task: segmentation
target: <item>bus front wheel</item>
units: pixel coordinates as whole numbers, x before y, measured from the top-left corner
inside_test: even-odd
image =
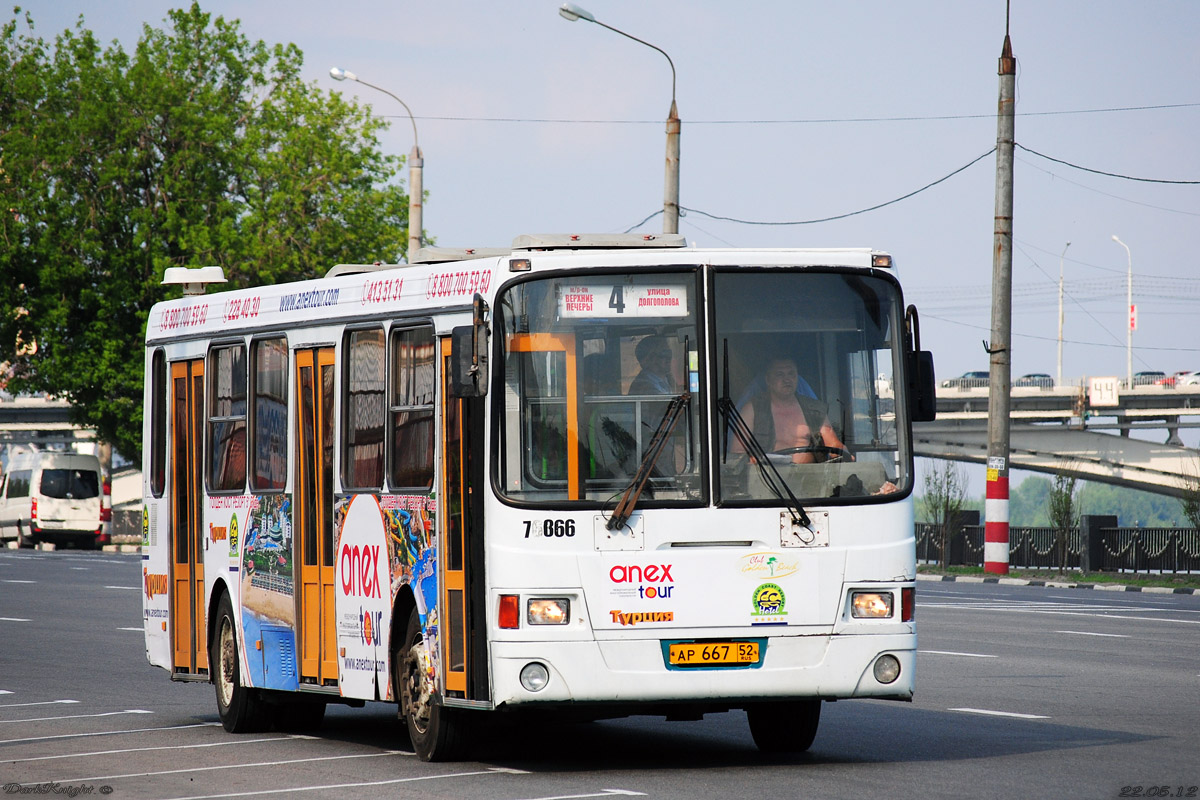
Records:
[[[434,699],[435,688],[430,655],[425,645],[418,611],[414,608],[410,614],[403,646],[393,660],[400,697],[401,708],[412,745],[417,755],[424,761],[447,761],[456,759],[462,751],[464,743],[463,724],[457,709],[449,709]]]
[[[223,594],[219,603],[209,662],[215,667],[213,674],[219,715],[224,728],[230,733],[241,733],[258,731],[264,728],[264,713],[261,700],[256,690],[244,687],[240,682],[236,626],[229,594]]]
[[[760,751],[770,753],[799,753],[807,751],[814,741],[819,723],[821,707],[821,700],[802,700],[798,701],[757,705],[747,709],[750,730],[754,741]]]

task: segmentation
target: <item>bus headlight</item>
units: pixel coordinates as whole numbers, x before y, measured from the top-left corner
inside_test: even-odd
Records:
[[[519,679],[521,684],[528,692],[537,692],[545,688],[549,681],[549,675],[548,670],[545,665],[537,662],[531,662],[521,669]]]
[[[891,592],[876,592],[856,591],[851,594],[852,606],[852,618],[890,618],[893,614],[893,596]]]
[[[568,624],[570,620],[570,603],[568,598],[539,598],[529,600],[527,606],[527,620],[530,625],[559,625]]]

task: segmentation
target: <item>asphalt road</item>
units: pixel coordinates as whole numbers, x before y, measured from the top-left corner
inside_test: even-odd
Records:
[[[391,705],[373,704],[362,710],[332,707],[318,736],[272,733],[232,736],[219,727],[211,685],[172,683],[164,671],[146,665],[141,634],[140,561],[135,554],[0,551],[0,793],[159,798],[278,796],[533,799],[639,796],[654,798],[1017,798],[1200,797],[1200,597],[954,583],[918,584],[919,655],[916,702],[846,701],[824,705],[821,727],[811,752],[794,758],[764,757],[753,747],[743,713],[717,714],[692,723],[645,717],[587,724],[535,725],[487,730],[472,762],[429,765],[414,758]]]

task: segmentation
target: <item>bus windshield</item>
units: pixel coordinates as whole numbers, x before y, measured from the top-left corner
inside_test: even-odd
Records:
[[[699,440],[699,318],[696,271],[651,273],[589,274],[525,281],[511,287],[497,299],[496,328],[503,346],[503,383],[497,400],[500,405],[498,483],[503,496],[520,503],[583,501],[601,506],[612,505],[641,469],[649,474],[638,505],[697,503],[704,499],[704,475]],[[657,431],[661,446],[650,450]]]
[[[897,424],[896,405],[901,310],[898,287],[890,281],[863,273],[767,270],[716,272],[713,282],[715,372],[717,381],[717,448],[719,501],[728,505],[782,503],[789,493],[800,502],[888,494],[909,488],[907,427]]]

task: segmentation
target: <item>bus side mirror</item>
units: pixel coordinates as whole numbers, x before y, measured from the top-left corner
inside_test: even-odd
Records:
[[[935,421],[936,416],[936,384],[932,351],[922,351],[908,352],[909,397],[912,421],[919,422]]]
[[[487,318],[489,307],[480,295],[476,293],[473,306],[473,323],[469,326],[460,326],[453,329],[451,341],[451,395],[457,397],[484,397],[487,391],[488,338]]]
[[[936,417],[936,385],[932,352],[920,349],[920,330],[918,313],[915,306],[909,305],[905,315],[906,339],[905,355],[908,386],[908,400],[911,421],[918,422],[934,421]]]

